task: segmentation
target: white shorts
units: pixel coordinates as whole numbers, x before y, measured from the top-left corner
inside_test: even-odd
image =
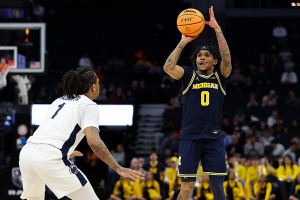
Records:
[[[88,181],[86,177],[70,160],[66,158],[62,159],[62,155],[60,150],[52,146],[43,144],[37,144],[27,143],[23,148],[20,153],[19,165],[20,167],[22,183],[23,183],[23,194],[21,195],[21,199],[26,199],[29,197],[35,197],[40,195],[45,192],[45,183],[57,197],[59,199],[83,187]]]

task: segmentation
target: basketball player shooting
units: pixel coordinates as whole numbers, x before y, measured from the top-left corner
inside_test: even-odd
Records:
[[[226,86],[232,69],[230,52],[228,46],[221,29],[214,16],[213,7],[209,8],[210,21],[205,23],[215,30],[219,46],[219,49],[212,46],[200,46],[191,54],[191,61],[194,68],[176,65],[182,51],[186,45],[197,37],[188,37],[182,34],[182,39],[173,52],[171,53],[164,66],[164,71],[173,78],[180,81],[183,87],[184,100],[181,137],[179,145],[179,152],[178,173],[182,181],[181,189],[177,199],[180,200],[188,200],[192,192],[196,178],[197,170],[200,159],[203,167],[203,174],[209,175],[211,188],[214,195],[214,199],[221,200],[225,200],[225,196],[223,186],[224,177],[227,173],[226,167],[225,148],[221,132],[222,106],[224,98],[226,94]]]
[[[142,178],[144,175],[140,172],[121,167],[115,160],[106,146],[99,136],[99,111],[96,103],[91,101],[99,96],[99,80],[93,70],[89,68],[79,68],[74,71],[72,70],[66,73],[62,79],[62,87],[66,95],[55,100],[51,105],[42,123],[32,136],[28,139],[27,144],[21,149],[19,162],[23,187],[23,193],[20,199],[37,200],[44,200],[45,190],[45,183],[57,197],[59,199],[66,196],[74,200],[98,200],[98,198],[86,177],[68,158],[83,155],[79,152],[74,150],[85,135],[86,136],[88,144],[97,156],[120,175],[136,181],[137,178]]]

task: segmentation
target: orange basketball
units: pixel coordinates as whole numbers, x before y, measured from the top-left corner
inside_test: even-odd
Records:
[[[185,35],[188,36],[196,36],[200,34],[203,30],[205,25],[205,20],[203,14],[199,11],[195,9],[191,8],[185,10],[180,13],[177,19],[177,26],[180,32]]]

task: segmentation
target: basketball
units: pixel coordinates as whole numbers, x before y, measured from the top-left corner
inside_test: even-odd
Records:
[[[180,13],[177,19],[177,26],[180,32],[185,35],[188,36],[196,36],[200,34],[203,30],[205,25],[205,20],[203,14],[199,11],[195,9],[191,8],[187,9],[186,9]]]

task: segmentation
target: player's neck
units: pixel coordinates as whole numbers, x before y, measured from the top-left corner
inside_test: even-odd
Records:
[[[214,68],[212,68],[208,70],[202,71],[199,69],[198,68],[198,73],[204,75],[208,76],[212,74],[213,74],[213,72]]]
[[[84,95],[90,99],[93,100],[94,99],[93,95],[94,96],[89,90],[86,94],[82,94]]]

